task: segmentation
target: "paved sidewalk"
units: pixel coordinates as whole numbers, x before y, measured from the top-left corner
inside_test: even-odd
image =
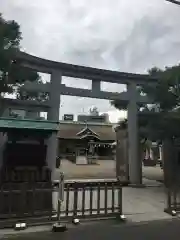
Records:
[[[152,187],[140,188],[134,188],[126,187],[128,188],[123,188],[123,212],[127,217],[130,221],[135,222],[146,221],[150,221],[164,219],[171,219],[172,217],[163,211],[166,207],[166,191],[164,187],[162,186],[153,186],[152,184]]]
[[[67,232],[61,233],[53,233],[49,231],[48,232],[44,231],[45,232],[28,233],[20,234],[9,236],[2,237],[1,239],[14,240],[60,240],[58,239],[67,240],[90,240],[95,239],[102,240],[112,240],[110,239],[117,240],[121,239],[128,240],[160,240],[160,239],[165,240],[173,239],[174,240],[179,240],[179,233],[180,219],[175,219],[171,221],[164,220],[151,222],[144,222],[140,224],[132,224],[109,222],[110,221],[103,222],[97,223],[99,222],[88,224],[82,224],[78,226],[69,228]]]

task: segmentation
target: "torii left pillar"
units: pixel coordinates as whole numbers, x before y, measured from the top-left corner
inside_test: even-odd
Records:
[[[129,180],[131,184],[137,185],[142,184],[142,166],[140,154],[139,149],[139,138],[137,120],[137,112],[138,114],[137,105],[137,95],[136,84],[134,83],[129,83],[127,87],[128,97],[129,95],[128,112],[128,153],[129,173]]]
[[[58,124],[59,120],[59,116],[60,100],[60,87],[62,79],[62,75],[60,71],[53,71],[51,75],[50,92],[49,100],[50,102],[50,108],[48,112],[48,116],[47,117],[49,121],[57,122]],[[51,177],[52,181],[56,180],[55,171],[56,173],[56,163],[58,144],[57,133],[55,132],[53,132],[49,138],[48,140],[47,149],[47,154],[46,159],[49,169],[50,167],[51,173]]]

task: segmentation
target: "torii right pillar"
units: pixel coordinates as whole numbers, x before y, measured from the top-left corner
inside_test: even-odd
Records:
[[[137,185],[142,184],[142,166],[139,148],[139,138],[137,120],[137,115],[138,111],[137,106],[137,95],[136,84],[134,83],[129,83],[127,87],[128,94],[130,101],[129,99],[128,108],[128,152],[129,172],[129,180],[131,184]]]

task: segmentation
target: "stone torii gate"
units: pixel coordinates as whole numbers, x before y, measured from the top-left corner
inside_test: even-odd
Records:
[[[65,95],[85,97],[101,99],[114,100],[118,99],[127,103],[128,107],[128,128],[129,158],[129,170],[130,182],[134,184],[141,184],[141,175],[139,169],[141,166],[141,161],[138,155],[138,145],[137,110],[137,103],[151,103],[147,97],[139,95],[136,89],[136,85],[142,85],[146,83],[156,83],[158,80],[147,75],[136,74],[113,71],[81,66],[58,62],[47,60],[30,55],[20,51],[17,56],[17,61],[20,61],[22,66],[29,68],[38,72],[47,73],[51,75],[51,79],[50,83],[43,84],[26,82],[23,89],[26,91],[41,92],[49,92],[49,101],[42,103],[42,109],[46,109],[48,113],[48,120],[59,122],[60,95]],[[92,80],[92,89],[85,89],[69,87],[62,83],[62,76],[84,79]],[[47,161],[53,173],[56,163],[57,137],[54,132],[48,141],[47,157]],[[127,84],[127,92],[118,93],[102,91],[101,88],[101,82],[106,82],[120,84]],[[41,103],[37,103],[38,108]],[[36,104],[34,101],[34,108]]]

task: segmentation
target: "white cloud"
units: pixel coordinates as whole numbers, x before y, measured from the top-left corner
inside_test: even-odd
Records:
[[[23,36],[22,46],[30,53],[49,59],[102,68],[133,72],[145,72],[150,68],[154,66],[162,67],[179,63],[180,49],[180,8],[163,0],[111,0],[50,0],[33,0],[29,1],[21,0],[0,0],[0,10],[7,19],[15,19],[20,23]],[[61,112],[82,113],[83,109],[88,109],[92,105],[96,105],[101,112],[111,112],[112,109],[108,101],[100,101],[93,99],[78,100],[78,98],[62,97],[62,104],[63,106]],[[86,82],[78,80],[78,84],[86,85]],[[120,87],[121,92],[124,87]]]

